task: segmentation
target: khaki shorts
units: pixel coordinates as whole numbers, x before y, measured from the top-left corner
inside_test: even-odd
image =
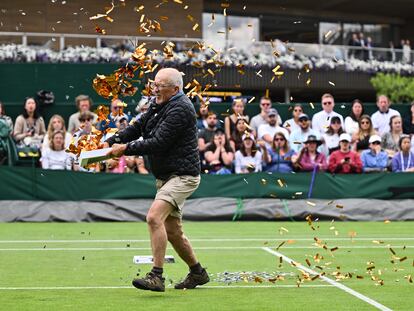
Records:
[[[182,216],[182,209],[186,199],[198,188],[200,181],[200,176],[190,176],[192,175],[179,176],[173,175],[169,180],[163,180],[157,179],[156,182],[157,194],[156,192],[155,200],[163,200],[173,205],[175,209],[170,213],[170,216],[181,218]]]

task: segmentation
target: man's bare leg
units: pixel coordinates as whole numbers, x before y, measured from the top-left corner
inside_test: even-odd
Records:
[[[152,204],[148,212],[146,219],[150,235],[151,244],[152,252],[154,260],[154,267],[163,268],[167,244],[167,234],[165,224],[165,222],[169,214],[173,211],[174,207],[169,203],[163,200],[155,200]]]
[[[190,242],[184,234],[182,227],[181,219],[172,216],[168,216],[165,222],[165,228],[168,236],[168,240],[172,245],[177,253],[184,261],[189,267],[195,266],[198,262]]]

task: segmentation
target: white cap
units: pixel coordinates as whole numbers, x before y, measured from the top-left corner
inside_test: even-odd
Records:
[[[351,142],[351,137],[350,135],[346,133],[342,133],[339,138],[340,143],[342,141],[346,141]]]
[[[369,139],[369,143],[377,142],[381,142],[381,138],[380,136],[375,134],[376,135],[372,135]]]

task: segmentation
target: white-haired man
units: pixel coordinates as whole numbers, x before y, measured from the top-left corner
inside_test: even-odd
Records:
[[[164,278],[162,277],[164,260],[168,239],[178,254],[190,268],[190,272],[182,282],[175,285],[176,289],[191,289],[209,282],[209,277],[206,271],[197,260],[191,245],[183,232],[181,219],[184,202],[197,188],[200,182],[200,163],[197,138],[196,115],[193,104],[183,92],[183,82],[181,73],[172,67],[159,70],[152,84],[152,88],[155,100],[141,119],[108,139],[107,142],[112,148],[109,154],[114,156],[129,155],[149,155],[151,169],[156,179],[157,193],[146,217],[150,234],[154,265],[151,271],[143,278],[133,279],[133,285],[139,289],[157,291],[165,291]],[[143,139],[139,140],[142,135]]]

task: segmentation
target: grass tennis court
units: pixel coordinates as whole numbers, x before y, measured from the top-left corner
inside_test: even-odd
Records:
[[[412,222],[369,223],[355,222],[313,222],[314,231],[307,222],[186,222],[184,227],[202,264],[207,267],[212,281],[208,285],[195,290],[174,290],[169,284],[179,280],[187,274],[187,268],[170,247],[166,254],[176,256],[176,263],[165,265],[166,293],[157,293],[138,290],[132,287],[131,280],[138,274],[143,275],[150,270],[150,265],[134,265],[132,261],[133,255],[151,255],[146,223],[0,223],[0,305],[2,310],[221,310],[386,310],[412,310],[414,305],[414,283],[410,283],[410,275],[414,277],[414,227]],[[317,276],[324,272],[334,283],[330,283]],[[304,281],[297,288],[298,276]]]

